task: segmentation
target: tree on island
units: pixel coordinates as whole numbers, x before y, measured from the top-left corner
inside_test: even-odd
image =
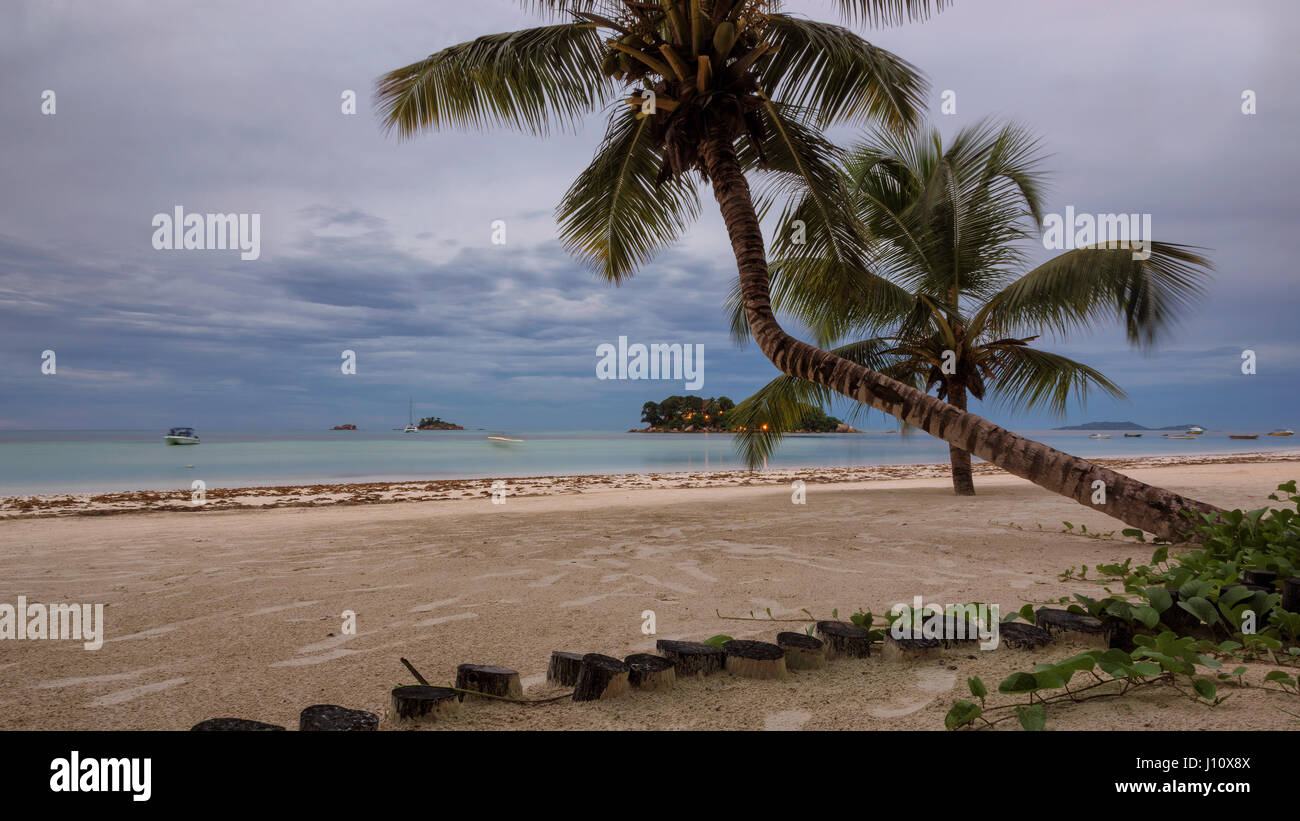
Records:
[[[423,430],[463,430],[464,428],[458,425],[443,420],[438,416],[421,419],[416,428]]]
[[[1072,395],[1084,402],[1091,388],[1124,399],[1121,388],[1091,366],[1033,346],[1043,326],[1060,337],[1092,320],[1120,318],[1131,342],[1148,347],[1199,292],[1210,262],[1186,246],[1152,242],[1146,260],[1135,260],[1133,248],[1069,250],[1026,272],[1022,244],[1033,240],[1042,218],[1041,162],[1037,139],[1021,127],[983,122],[960,130],[946,146],[937,130],[897,136],[876,135],[851,149],[840,163],[842,184],[852,200],[865,267],[856,276],[874,287],[854,289],[821,273],[831,266],[824,244],[776,242],[773,267],[774,309],[785,309],[812,328],[825,346],[852,339],[831,352],[965,409],[969,397],[994,399],[1015,410],[1043,409],[1061,418]],[[832,392],[816,383],[782,375],[742,403],[735,416],[749,425],[736,444],[750,465],[762,464],[806,403],[830,401]],[[949,454],[954,491],[961,496],[975,494],[969,449],[952,443]],[[789,218],[809,218],[817,192],[800,191]],[[732,298],[733,333],[743,339],[748,332],[741,300]],[[1125,292],[1140,285],[1142,294],[1130,302]]]
[[[696,176],[710,184],[727,229],[739,273],[737,289],[751,335],[765,355],[787,376],[813,382],[899,419],[1046,488],[1158,535],[1176,536],[1193,530],[1184,512],[1218,513],[1218,508],[1143,483],[1013,433],[857,362],[802,342],[786,333],[772,313],[766,252],[758,215],[794,185],[809,193],[807,237],[831,251],[820,277],[833,287],[877,291],[877,278],[865,277],[860,228],[850,228],[853,204],[837,169],[838,150],[821,133],[827,126],[877,121],[901,133],[917,124],[928,86],[912,65],[842,27],[782,13],[780,0],[661,0],[661,5],[625,0],[523,0],[523,5],[561,16],[561,22],[456,44],[379,78],[376,101],[384,125],[404,137],[449,126],[476,128],[500,125],[545,136],[553,125],[574,125],[621,93],[628,105],[616,106],[596,157],[565,195],[556,213],[565,245],[613,283],[622,282],[679,236],[700,211]],[[926,17],[948,0],[827,0],[848,19],[883,26]],[[1071,307],[1098,300],[1116,301],[1122,312],[1140,311],[1159,282],[1149,266],[1134,266],[1127,277],[1100,294],[1076,293]],[[1069,288],[1069,270],[1018,296],[1025,310],[1032,310],[1044,290]],[[746,176],[749,172],[766,184],[755,199]],[[1105,502],[1093,503],[1095,482],[1106,488]]]

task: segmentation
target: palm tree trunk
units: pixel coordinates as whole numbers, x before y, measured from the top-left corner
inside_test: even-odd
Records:
[[[955,494],[963,496],[972,496],[976,494],[974,485],[970,451],[950,442],[951,475]],[[965,384],[956,379],[948,381],[947,395],[949,404],[961,411],[965,411],[967,406],[967,390]]]
[[[776,320],[770,304],[769,283],[764,244],[751,193],[736,156],[733,141],[727,134],[711,133],[701,145],[702,160],[728,230],[738,268],[744,306],[751,333],[762,351],[782,373],[828,387],[840,394],[887,413],[1048,490],[1063,495],[1145,531],[1168,538],[1186,538],[1193,531],[1183,512],[1217,514],[1218,508],[1139,481],[1023,437],[865,367],[818,349],[786,334]]]

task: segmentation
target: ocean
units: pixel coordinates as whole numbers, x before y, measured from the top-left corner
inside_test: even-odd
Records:
[[[355,431],[199,431],[202,445],[166,447],[161,431],[0,431],[0,495],[186,489],[201,478],[209,488],[376,481],[725,470],[742,468],[730,436],[715,434],[639,434],[593,431]],[[861,434],[808,434],[788,436],[768,465],[775,468],[864,466],[948,461],[947,444],[923,434],[898,435],[878,431]],[[1261,436],[1259,440],[1230,440],[1225,432],[1210,432],[1193,440],[1169,440],[1157,432],[1145,432],[1142,438],[1093,440],[1083,431],[1027,431],[1024,435],[1084,458],[1290,450],[1299,446],[1297,438]],[[486,438],[492,434],[526,440],[520,444],[496,444]]]

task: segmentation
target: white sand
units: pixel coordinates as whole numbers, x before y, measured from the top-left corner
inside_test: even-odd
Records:
[[[1116,538],[1099,540],[1061,533],[1063,519],[1105,534],[1124,525],[1005,474],[981,476],[977,498],[955,498],[945,478],[818,484],[809,470],[806,506],[791,504],[789,485],[597,491],[456,501],[101,516],[24,516],[0,522],[0,602],[104,602],[108,640],[94,653],[71,641],[4,641],[0,646],[0,727],[11,729],[187,728],[202,719],[232,715],[296,727],[298,711],[311,704],[335,703],[384,713],[391,686],[413,681],[397,659],[405,655],[434,683],[451,683],[458,662],[507,665],[521,671],[529,698],[555,694],[542,680],[551,649],[607,654],[653,651],[655,638],[702,639],[718,633],[771,640],[779,630],[802,630],[808,622],[770,623],[720,619],[757,613],[795,620],[804,607],[822,619],[867,607],[879,614],[916,594],[940,603],[993,602],[1006,610],[1076,592],[1105,595],[1089,582],[1061,582],[1057,574],[1066,567],[1150,556],[1150,548]],[[836,662],[824,671],[794,673],[785,682],[741,680],[725,674],[680,684],[672,693],[636,694],[597,704],[556,703],[540,706],[468,703],[450,727],[827,729],[940,728],[951,701],[966,697],[966,676],[979,675],[993,688],[1007,673],[1074,652],[1059,647],[1039,653],[1003,650],[910,666],[878,659]],[[1190,703],[1165,688],[1147,694],[1051,710],[1048,727],[1209,729],[1295,726],[1296,699],[1256,689],[1242,690],[1216,709]],[[1300,475],[1300,466],[1286,461],[1149,468],[1126,471],[1139,478],[1224,507],[1262,507],[1275,484]],[[341,635],[341,613],[357,612],[357,635]],[[658,636],[642,634],[642,611],[656,613]],[[1260,680],[1267,668],[1255,667],[1247,680]]]

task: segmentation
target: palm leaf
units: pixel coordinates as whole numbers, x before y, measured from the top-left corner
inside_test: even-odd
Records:
[[[598,71],[606,49],[594,25],[587,23],[566,23],[486,36],[441,50],[425,59],[387,73],[378,80],[376,95],[382,124],[406,138],[422,130],[435,130],[447,127],[482,129],[500,125],[540,135],[548,134],[551,125],[574,126],[612,94],[615,85]]]
[[[1021,345],[998,346],[987,353],[993,382],[992,394],[1004,405],[1021,409],[1044,408],[1058,417],[1066,415],[1069,397],[1074,393],[1082,404],[1086,401],[1090,389],[1097,388],[1115,398],[1126,398],[1124,391],[1096,369],[1063,356]]]
[[[1065,252],[1032,270],[993,296],[990,325],[1001,329],[1048,328],[1059,334],[1087,326],[1098,319],[1121,319],[1130,342],[1145,347],[1154,344],[1158,336],[1187,312],[1193,300],[1201,294],[1213,265],[1192,246],[1152,241],[1148,259],[1133,259],[1134,248],[1088,247]]]
[[[657,181],[663,160],[660,148],[650,136],[650,119],[637,117],[638,110],[625,107],[611,116],[605,138],[590,165],[578,176],[555,211],[565,248],[611,282],[620,282],[631,276],[636,269],[673,241],[699,213],[700,207],[695,184],[685,177]]]
[[[844,27],[780,14],[772,14],[765,17],[764,36],[776,46],[760,72],[763,90],[769,99],[809,109],[815,114],[814,122],[819,128],[840,122],[878,121],[893,129],[902,130],[913,126],[924,110],[927,85],[916,67],[893,54],[877,47]]]

